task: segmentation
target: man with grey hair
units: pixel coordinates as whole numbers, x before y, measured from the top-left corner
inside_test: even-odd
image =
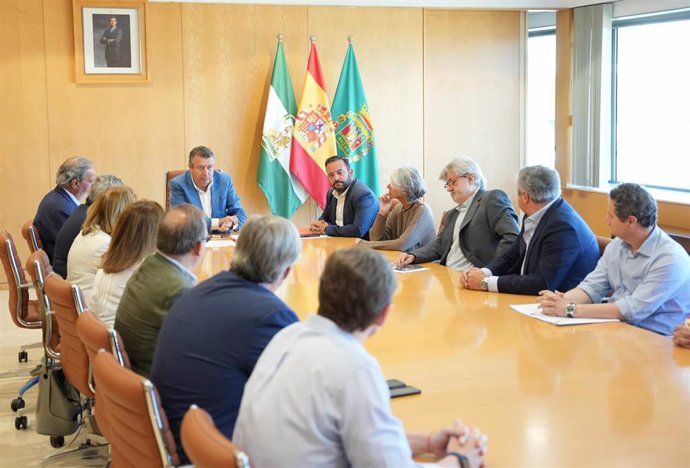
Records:
[[[182,204],[167,211],[159,223],[157,235],[157,252],[144,260],[128,281],[116,312],[115,328],[121,335],[134,371],[148,378],[159,331],[170,309],[177,299],[196,284],[197,278],[192,272],[204,256],[207,234],[204,215],[202,211],[190,204]]]
[[[565,292],[543,290],[538,300],[544,315],[593,318],[616,318],[663,335],[671,335],[676,325],[682,323],[690,312],[690,258],[683,248],[656,225],[657,209],[655,199],[639,184],[623,183],[610,191],[606,221],[615,237],[607,246],[595,269],[575,288]],[[601,302],[606,297],[608,302]]]
[[[99,175],[93,184],[84,204],[79,205],[64,223],[60,229],[57,236],[54,249],[52,266],[54,271],[66,279],[67,275],[67,257],[73,242],[81,230],[84,221],[86,217],[88,208],[102,192],[111,187],[123,185],[123,181],[119,178],[113,175]]]
[[[60,229],[69,216],[76,210],[81,201],[89,192],[96,178],[96,172],[92,161],[83,157],[73,157],[64,161],[57,170],[56,177],[56,187],[44,197],[40,203],[33,222],[39,233],[44,249],[52,263],[56,239]]]
[[[477,163],[469,158],[455,158],[441,172],[439,179],[445,182],[444,186],[457,206],[443,214],[444,225],[433,242],[425,246],[400,255],[395,261],[395,266],[399,268],[412,263],[422,263],[439,260],[441,264],[460,271],[466,270],[472,267],[483,267],[509,249],[519,232],[517,216],[506,193],[500,190],[486,190],[484,177]]]
[[[217,427],[227,438],[232,438],[236,419],[245,384],[263,350],[274,335],[286,326],[299,320],[296,314],[274,293],[288,276],[301,251],[301,241],[296,227],[284,218],[273,216],[257,216],[251,218],[241,231],[232,259],[230,270],[218,273],[181,296],[171,308],[160,331],[151,369],[151,379],[157,387],[179,449],[180,424],[184,414],[192,403],[198,404],[211,414]],[[182,463],[188,463],[186,455],[180,452]]]
[[[417,467],[412,457],[427,453],[438,458],[436,466],[475,468],[481,467],[487,439],[476,430],[470,431],[457,422],[451,427],[428,433],[405,432],[401,423],[391,414],[389,390],[378,363],[363,347],[363,343],[383,325],[389,312],[396,285],[395,276],[387,259],[373,250],[352,248],[337,251],[329,257],[320,280],[318,313],[279,332],[265,350],[245,387],[234,439],[250,456],[254,468],[293,467]]]
[[[460,281],[464,288],[518,294],[537,295],[539,291],[546,289],[565,291],[576,286],[594,269],[599,257],[599,249],[595,236],[587,224],[568,202],[561,198],[560,175],[553,169],[538,165],[522,168],[518,175],[518,207],[525,213],[522,230],[510,249],[481,269],[475,268],[464,271]]]

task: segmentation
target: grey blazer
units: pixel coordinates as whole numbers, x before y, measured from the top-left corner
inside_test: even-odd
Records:
[[[483,267],[504,252],[508,250],[517,237],[519,232],[518,218],[506,193],[500,190],[493,190],[485,191],[480,189],[476,194],[464,218],[459,234],[461,250],[466,258],[476,267]],[[454,227],[458,214],[457,209],[453,208],[445,213],[445,226],[438,234],[436,238],[432,243],[410,252],[415,258],[414,263],[424,263],[440,259],[442,265],[446,265],[446,260],[452,244]]]

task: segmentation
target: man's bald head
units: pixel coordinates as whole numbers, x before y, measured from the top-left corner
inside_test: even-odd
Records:
[[[160,252],[166,255],[183,255],[192,252],[199,241],[204,241],[207,234],[205,219],[203,212],[194,206],[189,204],[182,204],[170,209],[164,216],[159,224],[158,230],[157,247]]]

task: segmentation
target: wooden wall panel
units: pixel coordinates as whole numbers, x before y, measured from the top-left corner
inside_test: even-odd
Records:
[[[244,207],[250,213],[270,213],[265,197],[256,184],[256,177],[263,121],[277,41],[276,34],[282,32],[291,75],[298,97],[301,87],[306,57],[300,45],[307,33],[307,15],[305,7],[288,7],[229,5],[183,4],[182,10],[185,118],[185,137],[186,151],[197,145],[206,145],[214,151],[218,167],[231,174]],[[303,223],[310,218],[305,215]]]
[[[361,8],[309,7],[309,34],[316,35],[318,49],[330,100],[334,98],[350,35],[354,36],[354,46],[363,84],[371,111],[376,135],[381,187],[384,191],[393,170],[402,165],[415,165],[420,171],[424,171],[423,137],[423,10],[408,8]],[[307,36],[302,40],[304,55],[302,68],[306,68],[306,63],[309,43]]]
[[[26,258],[28,252],[20,232],[22,224],[33,217],[40,198],[54,180],[54,175],[50,173],[48,166],[48,135],[46,93],[46,77],[44,43],[43,5],[41,0],[3,0],[0,15],[0,137],[2,144],[0,152],[0,229],[7,229],[15,239],[21,258]],[[0,282],[4,282],[4,270],[0,274]]]
[[[501,188],[509,194],[515,203],[516,177],[520,162],[520,12],[457,11],[424,10],[424,111],[425,163],[429,193],[428,200],[438,221],[441,212],[450,208],[453,204],[437,178],[443,166],[455,156],[469,156],[478,162],[488,180],[488,188]]]
[[[46,26],[46,61],[48,72],[48,119],[50,131],[50,169],[54,172],[61,162],[68,157],[78,154],[94,159],[98,173],[118,175],[135,190],[139,198],[149,198],[164,204],[164,173],[168,169],[181,167],[184,160],[184,130],[182,84],[182,54],[180,5],[150,4],[148,22],[149,44],[148,64],[150,72],[150,84],[99,84],[77,85],[74,80],[74,45],[72,25],[72,3],[68,0],[47,0],[45,4]]]

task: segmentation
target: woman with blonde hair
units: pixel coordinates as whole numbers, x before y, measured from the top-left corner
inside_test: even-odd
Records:
[[[80,233],[75,239],[69,251],[67,258],[67,281],[78,285],[87,298],[93,284],[93,280],[99,266],[101,258],[107,249],[118,218],[128,205],[135,200],[136,196],[132,189],[126,186],[112,187],[100,194],[89,208]]]
[[[421,200],[426,191],[423,179],[418,170],[412,166],[403,166],[394,171],[387,187],[389,192],[380,197],[378,214],[369,233],[370,241],[360,240],[357,245],[378,249],[402,251],[406,252],[423,246],[433,241],[436,236],[434,225],[434,219],[430,207]]]
[[[165,211],[158,203],[148,200],[140,200],[129,205],[122,214],[115,229],[109,246],[102,258],[100,267],[97,272],[94,279],[91,299],[88,303],[95,315],[105,324],[111,328],[114,324],[116,311],[128,280],[144,259],[155,252],[158,225]]]

